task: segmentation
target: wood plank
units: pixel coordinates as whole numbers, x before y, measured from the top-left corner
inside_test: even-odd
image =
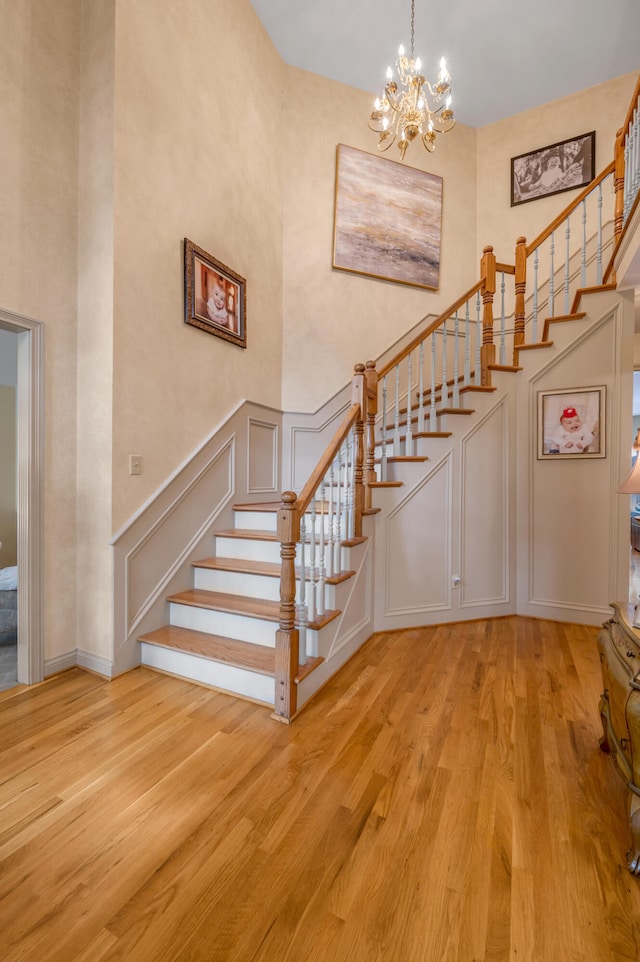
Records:
[[[139,636],[138,641],[192,654],[250,670],[267,675],[273,675],[275,660],[274,649],[270,647],[232,639],[195,630],[166,625]]]
[[[31,959],[51,962],[176,960],[230,962],[324,962],[331,958],[348,962],[632,962],[640,957],[640,882],[626,871],[626,789],[612,761],[598,747],[600,724],[597,705],[602,682],[594,628],[513,617],[376,634],[300,713],[294,726],[276,725],[262,708],[143,668],[110,681],[73,669],[0,703],[0,924],[3,962]]]
[[[280,612],[280,602],[200,589],[189,589],[169,595],[167,599],[170,603],[180,604],[237,614],[253,618],[279,622]]]

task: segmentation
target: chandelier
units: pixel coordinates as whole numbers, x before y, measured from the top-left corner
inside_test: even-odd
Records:
[[[377,98],[369,122],[370,129],[380,134],[377,147],[381,151],[385,151],[396,141],[403,161],[410,143],[419,137],[427,150],[431,152],[435,147],[436,134],[449,131],[453,128],[455,121],[451,107],[451,78],[447,70],[445,58],[441,58],[437,82],[432,86],[420,72],[422,66],[419,58],[414,58],[414,12],[415,0],[411,0],[411,55],[407,58],[403,45],[400,46],[395,64],[398,77],[396,82],[391,66],[387,70],[387,80],[382,98]]]

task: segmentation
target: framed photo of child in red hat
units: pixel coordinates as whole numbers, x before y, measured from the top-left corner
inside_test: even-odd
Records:
[[[538,424],[537,453],[538,459],[605,458],[605,386],[538,392]]]

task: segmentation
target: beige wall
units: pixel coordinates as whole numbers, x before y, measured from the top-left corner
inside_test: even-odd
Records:
[[[435,152],[429,155],[419,144],[411,145],[405,163],[444,177],[440,288],[438,293],[332,269],[336,148],[339,142],[376,154],[377,138],[366,126],[373,98],[363,92],[290,67],[287,76],[284,224],[283,405],[286,410],[314,411],[350,379],[354,363],[377,357],[425,315],[442,311],[478,278],[480,251],[476,241],[475,130],[460,125],[438,139]],[[398,153],[393,146],[386,156],[395,161]]]
[[[594,130],[596,134],[596,175],[612,161],[616,131],[623,123],[637,79],[635,72],[479,129],[477,133],[477,209],[478,237],[481,245],[492,244],[500,260],[513,263],[516,238],[521,235],[531,242],[575,196],[576,190],[512,207],[510,203],[510,158]]]
[[[118,3],[116,24],[115,247],[113,458],[113,529],[117,529],[243,398],[280,407],[281,398],[282,228],[282,109],[283,65],[247,0],[187,0],[179,4],[163,4],[159,14],[157,0],[128,0]],[[182,240],[185,236],[247,279],[247,350],[184,324]],[[128,476],[128,455],[134,453],[143,456],[143,475]]]
[[[0,214],[0,308],[37,319],[44,324],[46,433],[45,446],[44,647],[47,658],[75,646],[76,588],[74,576],[76,552],[75,502],[76,444],[76,284],[78,148],[78,51],[80,12],[78,0],[56,0],[54,17],[48,0],[21,0],[17,3],[3,2],[0,37]]]

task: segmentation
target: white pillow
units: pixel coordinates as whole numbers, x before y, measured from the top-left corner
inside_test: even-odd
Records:
[[[0,590],[13,590],[17,589],[17,566],[10,566],[0,570]]]

